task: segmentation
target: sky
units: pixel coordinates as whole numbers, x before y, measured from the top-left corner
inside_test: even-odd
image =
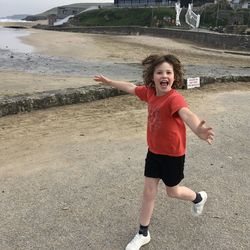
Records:
[[[106,2],[113,2],[113,0],[85,0],[79,1],[75,0],[0,0],[0,17],[11,16],[11,15],[20,14],[38,14],[42,12],[46,11],[54,7],[70,4],[77,3],[85,3],[83,2],[89,3],[93,2],[97,3]]]

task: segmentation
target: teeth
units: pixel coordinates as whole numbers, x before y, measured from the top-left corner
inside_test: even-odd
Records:
[[[168,82],[166,81],[162,81],[159,83],[164,84],[168,84]]]

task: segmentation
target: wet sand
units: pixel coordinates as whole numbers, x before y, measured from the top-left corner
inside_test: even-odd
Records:
[[[5,70],[5,71],[0,72],[1,82],[0,91],[1,89],[1,95],[8,96],[18,95],[23,94],[28,94],[36,92],[40,92],[52,90],[57,90],[63,88],[77,88],[79,87],[94,84],[87,78],[81,77],[74,76],[76,77],[57,75],[43,75],[39,74],[16,71]]]
[[[188,64],[201,65],[220,65],[222,64],[226,66],[249,66],[250,58],[245,56],[225,54],[222,50],[216,50],[208,49],[207,51],[202,48],[189,43],[185,43],[171,39],[146,36],[119,36],[96,34],[90,34],[78,33],[35,30],[31,36],[20,38],[26,43],[35,47],[35,52],[53,56],[61,56],[92,61],[95,60],[106,60],[121,63],[127,62],[130,63],[140,63],[145,56],[154,53],[173,53],[179,57],[184,65]]]

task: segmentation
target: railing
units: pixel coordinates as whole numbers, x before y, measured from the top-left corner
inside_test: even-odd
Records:
[[[186,12],[185,19],[186,23],[192,27],[193,28],[198,28],[200,23],[200,17],[199,13],[198,15],[193,12],[192,9],[192,4],[189,4],[188,7],[187,14]]]

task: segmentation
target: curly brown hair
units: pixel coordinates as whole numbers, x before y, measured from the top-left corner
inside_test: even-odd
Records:
[[[154,71],[157,66],[165,62],[166,62],[173,66],[173,68],[175,80],[173,84],[173,88],[181,88],[184,86],[183,81],[183,68],[178,58],[175,56],[171,54],[163,55],[152,54],[145,58],[142,62],[143,68],[144,66],[143,75],[143,80],[145,85],[149,87],[155,87],[155,84],[153,80]]]

